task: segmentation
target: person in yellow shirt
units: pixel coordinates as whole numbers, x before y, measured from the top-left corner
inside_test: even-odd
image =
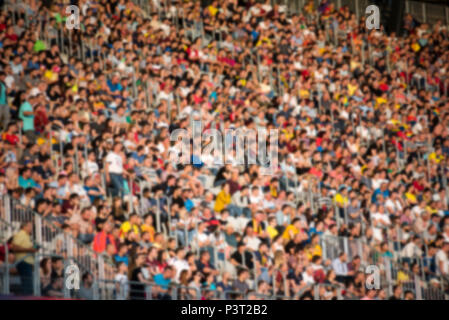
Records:
[[[268,221],[267,232],[271,240],[275,238],[279,233],[279,232],[276,228],[276,218],[273,216],[268,219]]]
[[[406,200],[411,204],[416,204],[417,202],[417,198],[414,194],[413,189],[414,188],[412,184],[408,189],[406,193],[405,194]]]
[[[349,200],[348,201],[347,192],[347,188],[343,186],[344,187],[340,187],[339,192],[335,195],[334,200],[334,202],[341,208],[347,205]]]
[[[402,268],[398,271],[397,276],[397,282],[398,284],[402,284],[404,282],[408,282],[410,279],[409,275],[410,271],[410,268],[408,263],[407,262],[403,262]]]
[[[123,222],[120,228],[120,238],[123,240],[130,231],[133,231],[136,235],[140,235],[139,218],[139,217],[136,213],[132,213],[134,214],[131,214],[128,221]]]
[[[216,16],[216,15],[218,12],[218,3],[219,2],[215,1],[210,5],[208,6],[208,10],[209,12],[212,17]]]
[[[283,233],[282,238],[283,236],[284,242],[287,242],[293,239],[296,234],[300,232],[301,226],[301,222],[299,218],[294,218],[291,224],[287,226]]]
[[[21,227],[20,231],[14,235],[12,242],[12,248],[15,254],[15,258],[17,263],[17,270],[20,276],[21,281],[22,295],[29,295],[33,294],[33,270],[34,258],[33,253],[37,252],[38,249],[35,248],[31,239],[31,235],[33,228],[32,222],[24,222]]]
[[[150,242],[153,242],[154,240],[154,236],[156,231],[153,225],[153,217],[151,214],[147,214],[144,218],[144,223],[142,224],[140,230],[141,228],[142,235],[144,232],[148,232],[150,237]]]
[[[356,79],[354,79],[349,83],[348,83],[347,87],[349,96],[353,96],[357,90],[358,89],[358,85]]]
[[[230,190],[229,184],[225,183],[223,186],[222,190],[217,195],[214,207],[214,211],[219,212],[220,212],[224,209],[231,203],[231,199]]]
[[[322,249],[319,243],[319,236],[318,234],[314,234],[311,239],[311,242],[309,248],[306,253],[309,260],[310,261],[312,261],[313,256],[317,256],[322,257]]]

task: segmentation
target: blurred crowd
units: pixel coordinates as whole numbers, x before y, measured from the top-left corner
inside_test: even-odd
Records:
[[[27,0],[14,2],[19,8],[13,15],[11,7],[4,6],[0,16],[0,195],[9,195],[17,205],[33,209],[46,220],[105,258],[105,264],[113,269],[113,281],[132,284],[121,291],[121,298],[147,298],[144,285],[153,285],[152,296],[159,299],[173,299],[172,286],[177,283],[177,298],[256,298],[273,296],[307,299],[416,299],[416,278],[423,290],[447,291],[449,276],[449,194],[447,184],[449,168],[449,29],[440,21],[432,26],[406,14],[400,34],[365,29],[365,17],[358,18],[345,7],[337,8],[332,0],[304,1],[299,13],[273,1],[237,0],[207,1],[168,1],[88,0],[70,1],[80,8],[80,29],[67,29],[66,2]],[[191,130],[191,120],[201,120],[203,134],[210,130],[271,128],[279,131],[279,157],[274,175],[260,175],[260,164],[217,164],[211,156],[200,157],[199,164],[179,164],[172,157],[180,151],[178,141],[171,141],[170,134],[177,129]],[[26,258],[17,264],[17,272],[25,279],[33,273],[33,259],[25,254],[39,251],[31,242],[32,224],[24,222],[20,231],[8,242],[14,259]],[[40,260],[42,295],[62,296],[62,258],[54,257]],[[394,262],[392,283],[377,290],[367,288],[365,267],[370,264],[382,266],[386,260]],[[92,299],[95,274],[83,273],[78,297]],[[349,252],[344,239],[360,244],[357,254]],[[336,246],[333,256],[327,253],[330,245]],[[380,267],[383,276],[391,271]],[[3,248],[0,261],[6,261]]]

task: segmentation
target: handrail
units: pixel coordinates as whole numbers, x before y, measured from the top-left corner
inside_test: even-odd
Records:
[[[65,233],[61,228],[57,226],[52,222],[38,214],[37,212],[30,208],[20,204],[20,206],[24,208],[30,220],[24,219],[18,221],[34,221],[37,226],[35,224],[36,230],[35,241],[40,245],[42,245],[42,229],[45,227],[41,225],[43,220],[48,225],[54,230],[55,230],[54,234],[60,234],[64,235],[64,241],[69,241],[65,244],[68,245],[68,243],[75,244],[79,252],[80,251],[84,251],[88,253],[90,257],[96,257],[99,259],[98,263],[101,263],[101,260],[106,265],[113,270],[115,266],[109,263],[109,261],[103,259],[103,256],[104,255],[97,253],[89,246],[81,242],[79,239],[75,238],[70,234]],[[14,211],[16,208],[17,201],[11,198],[7,195],[5,195],[2,200],[5,207],[7,202],[11,207],[4,209]],[[87,271],[91,272],[92,270],[91,266],[77,259],[72,253],[71,258],[78,261],[76,262]],[[12,221],[13,218],[10,212],[8,216]],[[99,276],[94,272],[91,273],[95,276]],[[96,270],[99,272],[104,272],[104,270]],[[53,247],[52,250],[56,250]]]

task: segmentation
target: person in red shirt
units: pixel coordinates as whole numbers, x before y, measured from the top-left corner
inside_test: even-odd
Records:
[[[100,253],[104,252],[109,244],[113,244],[115,248],[116,243],[113,236],[111,232],[112,230],[112,225],[109,223],[105,223],[102,230],[95,235],[93,242],[93,250],[98,253]],[[117,248],[114,250],[117,251]]]
[[[34,121],[35,131],[38,133],[42,133],[49,122],[46,109],[44,105],[40,104],[36,106],[35,113]]]
[[[10,145],[15,146],[20,142],[20,138],[16,135],[17,129],[17,125],[14,123],[10,123],[7,128],[7,130],[2,136],[2,140],[8,142]]]

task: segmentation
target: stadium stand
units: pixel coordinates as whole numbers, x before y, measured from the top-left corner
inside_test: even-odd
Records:
[[[427,15],[412,14],[408,0],[400,33],[387,33],[383,30],[366,30],[363,9],[350,1],[274,1],[232,0],[212,1],[154,0],[44,1],[4,1],[0,15],[0,197],[0,290],[4,296],[91,299],[364,299],[448,299],[449,282],[449,99],[449,35],[446,6],[441,19],[426,19]],[[279,131],[279,162],[273,175],[261,175],[261,163],[236,165],[235,152],[228,154],[235,162],[217,166],[213,157],[201,157],[198,164],[178,164],[170,155],[179,152],[178,143],[169,137],[177,129],[189,129],[192,120],[201,120],[204,134],[210,130],[266,128]],[[80,28],[68,28],[69,4],[79,6]],[[80,288],[69,286],[75,282],[78,269]]]

